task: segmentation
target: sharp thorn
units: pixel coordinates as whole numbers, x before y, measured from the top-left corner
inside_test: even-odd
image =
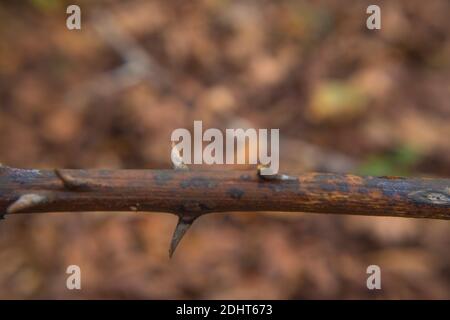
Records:
[[[258,171],[258,175],[261,179],[271,181],[297,181],[298,179],[297,177],[284,174],[277,174],[279,173],[271,174],[264,174],[263,170],[271,171],[270,170],[270,169],[263,165],[258,165],[257,169]]]
[[[7,208],[7,213],[9,214],[27,210],[37,205],[45,203],[49,200],[46,196],[35,194],[26,194],[21,196],[13,203]]]
[[[266,166],[262,164],[258,163],[257,168],[258,175],[261,179],[268,180],[276,180],[276,174],[266,174],[267,170],[269,170],[270,169]]]
[[[169,256],[171,259],[178,245],[185,234],[190,227],[192,225],[193,221],[186,221],[181,216],[174,231],[171,242],[169,252]]]
[[[70,190],[83,190],[89,189],[90,185],[88,182],[81,179],[78,179],[73,177],[59,169],[54,169],[55,173],[58,178],[63,182],[65,188],[69,189]]]

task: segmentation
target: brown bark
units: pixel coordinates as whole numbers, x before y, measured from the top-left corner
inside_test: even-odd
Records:
[[[26,170],[3,167],[0,172],[0,212],[6,212],[8,207],[22,195],[33,194],[42,197],[42,201],[18,210],[11,210],[15,213],[78,211],[141,211],[168,212],[193,217],[212,212],[239,211],[277,211],[331,213],[366,215],[397,216],[416,218],[450,219],[450,179],[427,179],[392,177],[364,177],[349,175],[311,173],[294,176],[281,175],[265,177],[259,176],[257,171],[192,171],[170,170],[56,170]]]
[[[289,175],[262,176],[256,171],[202,171],[168,170],[29,170],[0,167],[0,211],[8,214],[50,212],[97,211],[127,211],[166,212],[178,215],[180,219],[179,229],[175,237],[181,238],[189,225],[198,217],[204,214],[214,212],[245,211],[275,211],[382,216],[392,216],[416,218],[450,219],[450,179],[434,179],[391,177],[363,177],[352,175],[310,173],[293,176]]]

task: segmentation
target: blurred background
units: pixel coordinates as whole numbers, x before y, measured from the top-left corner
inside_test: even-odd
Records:
[[[194,120],[202,120],[205,128],[280,128],[280,170],[295,172],[319,171],[379,175],[450,177],[450,54],[449,1],[300,1],[237,1],[229,0],[173,1],[162,0],[92,1],[25,0],[0,2],[0,162],[10,166],[28,168],[170,168],[170,133],[177,128],[192,128]],[[397,299],[408,298],[450,299],[450,226],[449,222],[407,219],[271,213],[212,214],[201,218],[186,236],[172,260],[168,260],[168,246],[177,218],[166,214],[148,213],[49,214],[7,217],[0,225],[0,298],[126,298],[149,299],[179,298],[288,299],[341,298]],[[383,290],[366,289],[366,267],[373,264],[381,266]],[[82,290],[66,290],[66,267],[73,264],[81,266]],[[371,31],[366,28],[367,5],[376,4],[381,6],[382,30]],[[66,29],[66,6],[77,3],[81,8],[82,30]]]

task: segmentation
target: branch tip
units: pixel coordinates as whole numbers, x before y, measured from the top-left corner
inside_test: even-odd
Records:
[[[45,196],[37,194],[25,194],[21,196],[7,208],[7,212],[8,214],[15,213],[29,209],[33,208],[34,206],[46,203],[49,199]]]

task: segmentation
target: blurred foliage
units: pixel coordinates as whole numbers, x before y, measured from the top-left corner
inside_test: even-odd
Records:
[[[319,121],[343,119],[348,120],[365,111],[368,103],[368,98],[364,93],[364,92],[354,85],[336,81],[329,81],[321,84],[312,95],[312,100],[310,108],[310,115],[313,120]]]
[[[359,173],[364,175],[383,176],[409,176],[413,173],[414,167],[421,159],[421,154],[417,149],[407,146],[402,146],[392,152],[370,156],[367,160],[362,163],[358,170]]]
[[[58,9],[63,8],[64,4],[67,1],[55,0],[29,0],[33,7],[45,12],[51,11],[55,11]]]

